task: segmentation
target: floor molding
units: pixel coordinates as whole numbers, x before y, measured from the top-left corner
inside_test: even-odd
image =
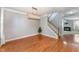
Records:
[[[53,36],[45,34],[40,34],[43,35],[56,39],[58,39],[58,37],[56,37],[52,35]]]
[[[17,40],[27,37],[38,35],[39,34],[31,34],[33,35],[28,35],[19,37],[6,40],[6,42],[13,41],[13,40]]]
[[[36,34],[28,35],[19,37],[6,40],[6,42],[13,41],[14,40],[18,40],[23,38],[32,36],[39,35],[38,33]],[[40,34],[46,36],[56,39],[58,38],[50,35],[44,34]]]

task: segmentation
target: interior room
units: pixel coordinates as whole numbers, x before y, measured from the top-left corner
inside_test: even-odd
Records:
[[[79,7],[0,7],[0,52],[79,52]]]

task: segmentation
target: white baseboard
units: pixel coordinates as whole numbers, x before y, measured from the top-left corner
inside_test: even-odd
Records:
[[[58,39],[58,37],[56,36],[44,34],[41,34],[52,38]]]
[[[13,40],[17,40],[27,37],[38,35],[38,32],[37,34],[33,34],[24,36],[19,37],[6,40],[6,42],[13,41]],[[45,34],[40,33],[42,34],[40,35],[43,35],[53,38],[57,39],[59,37],[55,36],[57,37]]]
[[[20,39],[27,37],[38,35],[38,32],[37,34],[33,34],[24,36],[19,37],[6,40],[6,42],[7,42]]]

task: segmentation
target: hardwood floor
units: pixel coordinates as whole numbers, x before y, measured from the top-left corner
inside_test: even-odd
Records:
[[[65,41],[66,41],[70,43],[74,42],[74,35],[67,35],[69,34],[63,36]]]
[[[62,39],[56,39],[52,38],[42,35],[41,36],[37,35],[35,36],[27,37],[19,40],[15,40],[10,42],[8,42],[1,47],[0,50],[2,52],[75,52],[79,51],[79,44],[75,45],[70,43],[66,44],[64,44]]]

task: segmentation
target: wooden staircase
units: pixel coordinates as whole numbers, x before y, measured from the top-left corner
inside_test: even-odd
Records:
[[[49,16],[48,18],[48,27],[53,31],[54,31],[58,38],[59,40],[61,37],[60,32],[60,28],[56,26],[53,22],[53,19],[51,23],[49,20]]]

